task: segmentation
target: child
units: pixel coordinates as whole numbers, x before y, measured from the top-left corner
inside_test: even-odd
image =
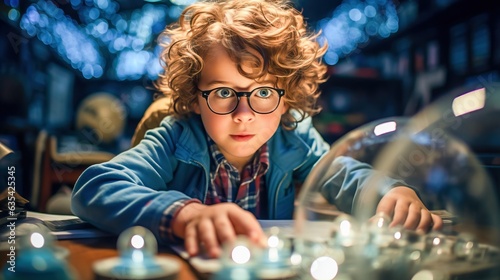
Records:
[[[162,57],[166,66],[165,73],[158,80],[157,87],[164,95],[173,100],[171,114],[164,119],[159,127],[148,131],[139,144],[108,162],[89,167],[80,177],[74,188],[71,207],[75,214],[101,228],[118,233],[133,225],[140,225],[150,229],[162,243],[183,240],[188,254],[197,255],[202,243],[211,257],[219,256],[221,243],[233,239],[239,234],[245,234],[255,242],[264,236],[257,219],[292,219],[295,195],[294,184],[303,182],[314,165],[330,148],[311,124],[310,116],[318,112],[315,103],[319,94],[318,85],[324,81],[326,68],[320,61],[326,47],[320,47],[312,34],[308,34],[301,14],[283,1],[247,0],[229,1],[198,2],[186,8],[176,24],[167,28],[162,35],[166,38]],[[427,230],[432,223],[437,229],[441,224],[439,217],[430,214],[412,189],[405,187],[394,187],[380,201],[378,210],[393,214],[394,223],[400,223],[409,228]],[[345,180],[342,189],[357,188],[356,178]],[[346,193],[335,198],[352,204],[353,197]],[[357,165],[346,165],[347,171]]]

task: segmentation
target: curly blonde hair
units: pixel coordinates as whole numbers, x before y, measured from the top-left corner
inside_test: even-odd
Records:
[[[286,0],[237,0],[198,2],[186,8],[177,22],[167,27],[159,37],[160,43],[163,48],[161,58],[165,65],[165,73],[161,74],[155,85],[160,92],[173,100],[171,113],[177,116],[186,116],[192,112],[193,105],[197,98],[197,85],[206,55],[215,44],[221,44],[238,66],[239,73],[248,78],[257,80],[267,74],[277,77],[277,84],[285,90],[284,102],[290,107],[282,117],[282,125],[288,129],[294,129],[296,124],[308,116],[312,116],[321,111],[316,102],[320,93],[319,84],[326,80],[326,68],[321,59],[326,50],[327,46],[320,47],[316,39],[319,34],[309,33],[302,15]],[[252,67],[251,72],[242,71],[242,62]],[[295,110],[299,115],[291,113]]]

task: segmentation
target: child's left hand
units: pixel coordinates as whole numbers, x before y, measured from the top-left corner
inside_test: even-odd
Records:
[[[383,212],[393,218],[390,226],[401,224],[407,229],[409,229],[426,232],[431,228],[434,229],[441,229],[443,223],[441,218],[437,215],[431,213],[425,206],[412,188],[401,186],[392,189],[383,196],[377,207],[377,213]]]

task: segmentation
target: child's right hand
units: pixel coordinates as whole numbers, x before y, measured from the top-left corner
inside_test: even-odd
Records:
[[[198,203],[190,203],[182,208],[173,222],[172,226],[175,235],[184,239],[186,250],[190,256],[197,255],[200,251],[200,247],[202,244],[210,257],[219,257],[221,252],[221,244],[235,239],[237,235],[246,234],[249,239],[255,242],[261,241],[264,236],[263,230],[254,215],[233,203],[223,203],[211,205],[206,205]]]

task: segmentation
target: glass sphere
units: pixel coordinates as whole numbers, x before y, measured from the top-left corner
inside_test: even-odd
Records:
[[[55,239],[50,230],[41,224],[37,224],[25,232],[20,236],[18,245],[19,255],[12,259],[10,257],[4,269],[3,279],[10,280],[32,279],[49,280],[59,279],[64,280],[76,279],[71,268],[69,267],[64,258],[58,255],[57,248],[54,243]],[[13,271],[8,269],[13,267]],[[17,248],[15,246],[11,248]]]
[[[231,242],[225,242],[222,246],[222,253],[220,257],[221,267],[212,277],[213,280],[251,280],[258,279],[257,272],[258,268],[256,266],[257,262],[260,258],[260,251],[254,243],[253,245],[246,236],[241,235]]]
[[[142,276],[152,274],[158,274],[162,272],[162,267],[156,262],[155,257],[157,253],[157,242],[155,237],[151,231],[141,226],[134,226],[122,232],[119,236],[117,242],[117,246],[120,256],[120,262],[113,268],[113,272],[118,275]]]
[[[438,267],[446,278],[479,271],[485,275],[498,272],[500,268],[499,252],[500,238],[499,183],[494,183],[500,171],[500,120],[500,85],[492,84],[485,87],[449,93],[412,117],[399,117],[383,119],[369,123],[349,133],[334,143],[329,151],[315,166],[302,187],[296,208],[294,225],[296,249],[305,259],[319,256],[318,246],[326,250],[343,242],[331,240],[339,237],[338,232],[332,237],[332,228],[339,228],[338,218],[348,214],[352,224],[359,224],[359,230],[348,231],[343,237],[354,250],[340,246],[346,260],[338,265],[338,275],[346,274],[355,278],[368,276],[372,279],[411,279],[415,274],[417,279]],[[412,225],[397,224],[394,213],[378,213],[379,201],[396,186],[404,186],[413,189],[428,210],[443,218],[443,227],[429,231],[417,230]],[[352,263],[360,269],[355,272],[348,269]],[[315,278],[309,274],[306,278]],[[496,165],[497,169],[488,168]]]
[[[401,134],[405,133],[409,119],[405,117],[395,117],[374,121],[348,133],[332,145],[329,152],[321,159],[311,171],[304,184],[298,198],[298,204],[295,211],[295,238],[301,240],[308,240],[315,239],[320,242],[329,239],[331,224],[341,214],[346,220],[351,220],[351,224],[360,223],[354,215],[354,210],[359,197],[355,196],[355,185],[359,182],[353,181],[352,188],[347,189],[343,181],[357,175],[364,178],[372,173],[374,161],[381,150],[387,145],[391,144]],[[351,219],[343,214],[352,215]]]
[[[274,226],[265,230],[266,237],[263,248],[260,251],[257,261],[257,275],[259,279],[285,279],[292,278],[296,275],[297,263],[292,250],[292,236],[284,230],[276,226]]]
[[[157,255],[157,240],[150,230],[141,226],[133,226],[123,231],[119,236],[117,242],[117,248],[119,252],[119,256],[100,260],[94,263],[93,268],[96,279],[132,279],[136,280],[157,279],[168,279],[176,277],[180,269],[180,265],[177,261]]]

